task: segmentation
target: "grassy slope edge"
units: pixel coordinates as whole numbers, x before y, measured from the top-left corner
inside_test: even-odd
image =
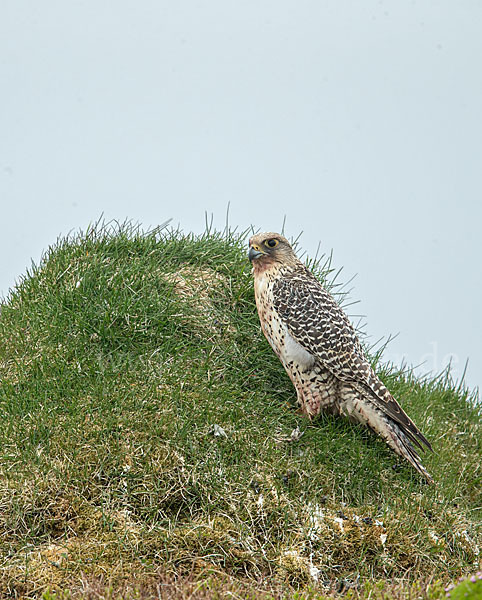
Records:
[[[5,597],[36,597],[46,590],[70,590],[72,597],[85,597],[87,588],[156,590],[156,583],[181,576],[210,583],[212,593],[221,580],[258,597],[262,588],[280,597],[297,589],[307,595],[351,587],[363,596],[363,587],[382,579],[406,590],[416,581],[451,580],[480,567],[481,525],[481,413],[472,394],[446,377],[422,381],[411,374],[380,367],[383,380],[431,441],[436,451],[423,459],[438,484],[428,487],[369,432],[342,420],[325,417],[310,423],[294,411],[295,393],[285,373],[260,332],[253,296],[251,274],[240,235],[210,233],[197,237],[176,232],[149,232],[127,225],[112,229],[101,227],[56,243],[0,306],[0,588]],[[304,436],[291,442],[290,433],[299,426]],[[329,275],[318,267],[321,278]]]

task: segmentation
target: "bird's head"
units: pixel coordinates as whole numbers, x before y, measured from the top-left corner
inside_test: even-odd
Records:
[[[278,233],[268,232],[270,233],[260,233],[251,237],[249,241],[249,248],[248,257],[255,269],[265,269],[277,263],[289,265],[290,264],[296,264],[299,262],[288,240]]]

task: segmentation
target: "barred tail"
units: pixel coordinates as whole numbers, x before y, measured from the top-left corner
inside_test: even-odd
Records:
[[[397,454],[408,461],[425,479],[429,483],[433,483],[434,481],[421,462],[420,457],[412,445],[413,437],[405,432],[403,426],[396,421],[376,404],[366,393],[362,395],[358,393],[350,399],[345,401],[341,407],[341,412],[347,416],[367,426],[378,435],[383,438],[389,447]]]

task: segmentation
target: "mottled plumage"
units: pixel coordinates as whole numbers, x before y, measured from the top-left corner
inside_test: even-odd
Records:
[[[406,459],[429,482],[434,481],[421,463],[414,446],[431,448],[430,444],[376,375],[366,357],[353,327],[347,317],[331,295],[295,255],[288,241],[281,235],[274,233],[262,233],[252,237],[249,242],[249,257],[253,265],[255,296],[262,330],[294,384],[302,411],[311,418],[323,411],[342,415],[366,425],[383,438],[395,452]]]

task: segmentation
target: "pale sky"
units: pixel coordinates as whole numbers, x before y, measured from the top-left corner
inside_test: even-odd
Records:
[[[0,195],[2,218],[0,245],[0,291],[5,296],[17,277],[60,235],[86,227],[103,213],[106,220],[129,218],[148,227],[171,218],[186,231],[202,232],[205,211],[214,215],[214,223],[222,228],[229,202],[231,226],[279,231],[286,215],[285,235],[298,236],[309,254],[333,251],[335,266],[344,267],[340,280],[354,276],[352,297],[361,301],[348,312],[366,315],[366,329],[372,341],[398,333],[385,352],[386,359],[420,366],[418,372],[440,371],[452,356],[455,376],[459,376],[468,357],[467,381],[471,387],[482,383],[481,259],[482,187],[482,4],[480,0],[394,1],[293,0],[197,1],[2,0],[0,7]]]

